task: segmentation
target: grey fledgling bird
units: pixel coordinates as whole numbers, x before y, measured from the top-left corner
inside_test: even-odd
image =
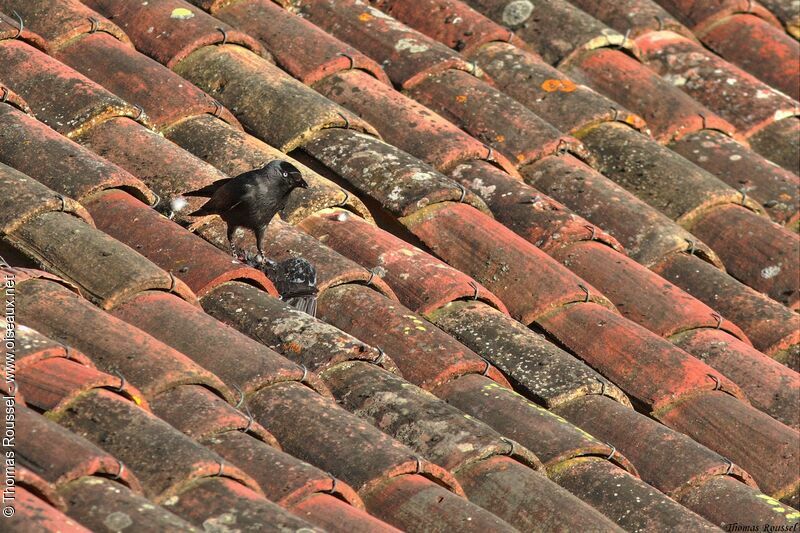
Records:
[[[282,300],[292,307],[316,317],[317,299],[317,276],[315,267],[307,260],[303,258],[291,258],[265,268],[266,273],[273,282],[280,295]]]
[[[281,160],[273,160],[263,167],[243,173],[233,178],[218,181],[202,189],[188,193],[187,196],[210,196],[209,200],[199,209],[190,214],[191,216],[218,215],[227,223],[227,237],[235,254],[233,243],[234,232],[240,227],[249,229],[255,233],[258,252],[258,261],[262,263],[265,259],[263,252],[263,241],[268,224],[276,214],[286,206],[290,193],[297,188],[308,188],[308,185],[297,168],[289,162]]]

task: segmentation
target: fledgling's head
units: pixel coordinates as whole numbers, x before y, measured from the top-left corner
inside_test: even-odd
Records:
[[[277,177],[282,180],[290,189],[299,188],[307,189],[309,187],[307,183],[303,178],[301,172],[295,166],[288,162],[283,160],[273,160],[265,167],[269,175]]]

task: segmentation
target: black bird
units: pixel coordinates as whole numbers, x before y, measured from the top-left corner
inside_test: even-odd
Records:
[[[274,216],[286,206],[290,193],[297,188],[309,188],[299,170],[289,162],[281,160],[273,160],[264,166],[241,174],[233,178],[218,181],[202,189],[187,193],[188,196],[210,196],[209,200],[199,209],[189,215],[198,216],[218,214],[227,223],[227,237],[234,251],[233,236],[239,226],[251,230],[255,233],[259,261],[264,262],[263,241],[267,226]]]
[[[307,260],[303,258],[290,258],[274,265],[269,265],[264,271],[273,282],[280,295],[282,300],[292,307],[316,317],[317,299],[317,277],[315,267]]]

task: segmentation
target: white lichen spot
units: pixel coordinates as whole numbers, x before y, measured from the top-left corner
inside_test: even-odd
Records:
[[[209,533],[231,533],[240,531],[239,529],[230,527],[235,525],[237,521],[236,516],[232,513],[223,513],[218,516],[206,519],[203,523],[203,530]]]
[[[686,85],[687,81],[686,77],[679,75],[667,75],[663,78],[667,81],[673,85],[679,87]]]
[[[733,154],[728,158],[732,161],[738,161],[742,159],[742,156],[738,154]]]
[[[532,2],[528,0],[513,0],[506,5],[502,13],[502,23],[508,26],[513,27],[521,25],[529,18],[532,13],[534,6]]]
[[[470,188],[477,191],[481,197],[485,199],[490,200],[492,196],[496,189],[496,185],[485,185],[481,178],[475,178],[470,185]]]
[[[778,275],[781,271],[781,267],[777,265],[772,265],[765,268],[761,270],[761,277],[765,279],[770,279]]]
[[[429,50],[428,46],[412,38],[405,38],[397,41],[395,45],[395,49],[399,51],[407,51],[412,54],[420,53]]]
[[[133,520],[126,513],[118,512],[112,512],[103,521],[104,525],[111,531],[121,531],[127,528],[133,524]]]
[[[727,78],[726,81],[727,84],[732,86],[736,84],[737,82],[738,81],[734,78]]]

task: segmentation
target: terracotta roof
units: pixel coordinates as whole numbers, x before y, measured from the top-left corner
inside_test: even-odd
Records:
[[[162,530],[471,531],[712,529],[737,522],[792,526],[800,520],[800,350],[798,78],[797,20],[776,1],[626,1],[374,0],[193,0],[0,0],[0,251],[4,275],[15,278],[16,368],[3,370],[2,391],[16,398],[16,460],[16,517],[1,524],[10,531]],[[276,261],[302,256],[316,266],[319,292],[317,317],[289,307],[264,272],[231,257],[222,220],[184,215],[204,200],[188,196],[189,210],[162,216],[172,199],[279,158],[294,162],[311,186],[295,195],[267,231],[266,255]],[[254,252],[253,236],[238,235],[235,246]]]

